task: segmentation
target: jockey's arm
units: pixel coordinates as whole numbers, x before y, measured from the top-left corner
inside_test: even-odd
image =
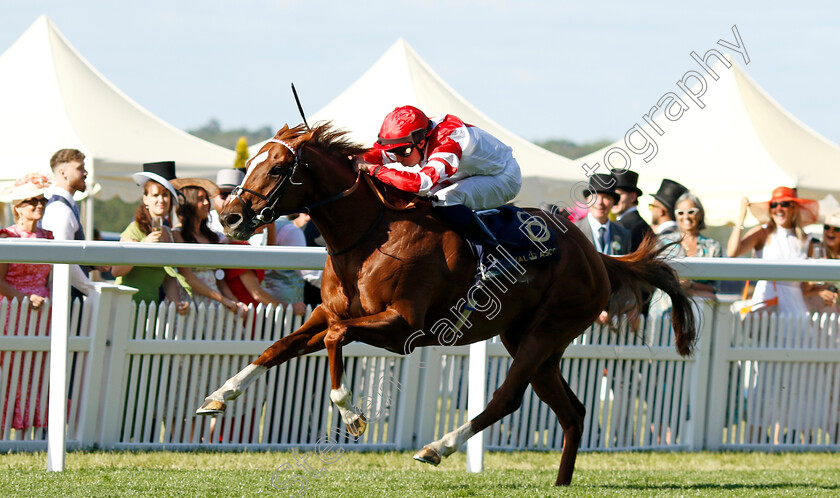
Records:
[[[357,170],[365,171],[372,176],[385,183],[401,190],[423,196],[427,195],[431,188],[447,177],[442,164],[438,161],[431,161],[427,164],[420,166],[402,166],[398,163],[385,160],[384,154],[377,151],[376,154],[367,154],[356,161]]]

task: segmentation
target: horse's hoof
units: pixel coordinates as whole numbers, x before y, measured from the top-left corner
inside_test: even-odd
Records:
[[[436,466],[440,463],[441,457],[438,452],[428,446],[425,446],[415,454],[413,458],[418,461],[431,464],[431,465]]]
[[[349,434],[355,438],[359,438],[365,432],[367,425],[364,415],[360,415],[353,423],[347,425],[347,430]]]
[[[213,416],[221,414],[225,411],[226,405],[224,402],[211,399],[207,399],[196,412],[197,415],[202,415],[206,416],[208,415]]]

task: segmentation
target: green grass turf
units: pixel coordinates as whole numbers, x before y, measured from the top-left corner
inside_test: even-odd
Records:
[[[438,468],[412,461],[410,452],[322,454],[326,459],[338,461],[325,465],[314,452],[277,452],[220,453],[210,452],[72,452],[67,455],[65,473],[45,472],[46,453],[17,453],[0,455],[0,496],[114,496],[137,495],[190,496],[293,496],[305,490],[304,496],[357,497],[400,496],[499,496],[685,496],[778,495],[799,496],[840,495],[840,455],[825,453],[587,453],[579,455],[573,485],[566,490],[553,487],[559,460],[559,453],[527,452],[486,454],[484,473],[470,474],[465,472],[465,455],[460,452],[445,459]],[[305,475],[302,470],[276,470],[286,464],[293,465],[304,460],[318,475]],[[286,489],[278,490],[272,484],[272,478],[275,484],[288,484]]]

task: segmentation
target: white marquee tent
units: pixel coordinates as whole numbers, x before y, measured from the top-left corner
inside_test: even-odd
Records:
[[[513,148],[514,154],[522,169],[523,187],[515,202],[524,206],[537,206],[544,202],[554,202],[559,199],[567,199],[572,183],[586,179],[580,169],[575,170],[572,161],[537,146],[515,135],[488,118],[447,85],[416,53],[404,40],[399,39],[367,72],[330,103],[307,119],[311,123],[328,120],[350,132],[353,139],[365,145],[372,145],[376,139],[383,117],[397,106],[414,105],[431,116],[450,114],[456,115],[468,123],[486,130]],[[251,147],[251,152],[256,152],[261,144]]]
[[[701,109],[688,96],[682,99],[689,108],[678,120],[671,122],[657,113],[653,119],[665,133],[660,137],[647,123],[643,128],[656,142],[659,152],[646,164],[640,155],[631,154],[631,169],[640,174],[639,187],[646,195],[640,201],[640,210],[649,220],[647,204],[652,200],[647,194],[655,193],[662,179],[668,178],[682,183],[701,199],[707,212],[707,225],[718,225],[735,221],[740,200],[744,195],[754,202],[768,200],[773,189],[779,186],[797,187],[800,196],[818,199],[840,192],[840,148],[799,121],[782,107],[752,80],[734,61],[730,69],[719,63],[712,67],[721,78],[716,81],[706,75],[707,93],[700,98],[706,107]],[[578,164],[599,162],[603,166],[605,152],[614,146],[629,150],[622,140],[578,160]],[[748,216],[748,225],[757,222]]]
[[[98,73],[68,42],[46,16],[41,16],[0,58],[0,182],[13,180],[25,172],[38,170],[49,171],[49,158],[60,148],[77,148],[87,155],[86,164],[89,173],[88,182],[101,185],[100,198],[110,198],[116,195],[127,201],[136,201],[140,193],[129,175],[142,169],[142,163],[166,160],[176,160],[178,176],[214,178],[217,170],[233,166],[234,152],[194,137],[166,123],[138,105]]]

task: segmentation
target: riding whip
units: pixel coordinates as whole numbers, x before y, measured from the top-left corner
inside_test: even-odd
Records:
[[[311,129],[308,124],[305,115],[299,98],[297,93],[293,81],[291,84],[291,88],[300,114],[304,124],[309,132]]]

